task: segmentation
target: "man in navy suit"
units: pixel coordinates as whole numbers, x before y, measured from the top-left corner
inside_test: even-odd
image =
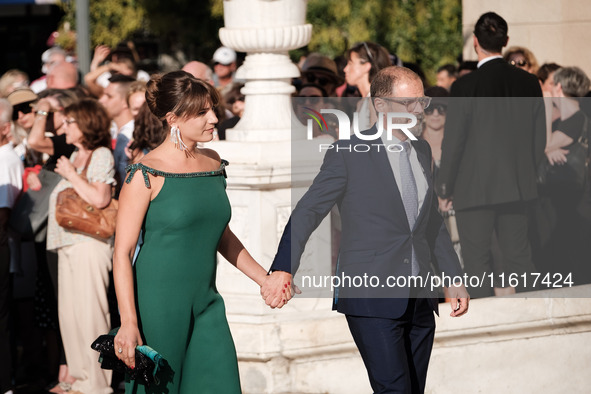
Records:
[[[443,221],[437,210],[437,199],[434,193],[431,169],[431,151],[427,142],[419,140],[410,141],[405,133],[395,128],[392,141],[360,139],[357,135],[335,142],[326,155],[322,166],[312,185],[296,206],[282,237],[269,279],[260,292],[270,307],[282,307],[294,294],[292,276],[297,271],[305,245],[310,235],[336,203],[341,214],[342,228],[337,275],[350,276],[376,275],[384,285],[387,278],[432,278],[431,263],[448,276],[462,276],[462,271]],[[377,393],[395,392],[420,393],[424,391],[427,370],[435,329],[434,312],[438,307],[435,291],[426,285],[395,287],[339,287],[336,291],[333,309],[345,314],[350,330],[367,369],[373,390]],[[405,67],[389,67],[380,71],[372,82],[371,93],[376,110],[385,122],[386,113],[411,113],[418,119],[418,125],[409,131],[419,134],[423,112],[430,100],[423,96],[423,86],[419,76]],[[460,316],[467,312],[469,297],[463,285],[450,285],[451,316]],[[403,150],[389,153],[385,147],[393,144],[404,146]],[[365,136],[376,135],[376,125],[364,132]],[[370,145],[370,150],[354,149],[355,144]]]
[[[479,62],[477,70],[460,78],[452,85],[446,121],[441,163],[437,179],[438,193],[441,211],[449,211],[453,200],[466,274],[471,277],[491,274],[491,239],[495,232],[503,257],[503,267],[507,275],[523,275],[534,270],[528,239],[527,203],[537,198],[536,170],[544,155],[546,140],[545,112],[540,85],[535,76],[506,62],[501,56],[502,49],[508,42],[508,27],[506,21],[495,13],[489,12],[482,15],[475,25],[473,41]],[[469,288],[472,297],[485,297],[493,294],[493,287],[489,283],[484,286]],[[499,280],[494,291],[500,295],[516,291],[511,288],[501,289],[503,283]],[[521,282],[516,290],[527,290]]]

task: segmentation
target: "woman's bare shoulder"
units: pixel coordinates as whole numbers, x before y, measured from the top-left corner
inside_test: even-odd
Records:
[[[199,153],[215,161],[219,164],[221,161],[221,159],[219,155],[215,150],[207,148],[201,148],[199,151]]]
[[[161,170],[163,166],[165,166],[168,161],[165,154],[161,148],[157,147],[143,156],[139,162],[143,165],[157,170]]]

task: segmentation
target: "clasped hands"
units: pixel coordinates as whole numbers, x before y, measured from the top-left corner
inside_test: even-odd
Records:
[[[266,304],[272,308],[281,308],[296,294],[301,294],[301,292],[297,286],[293,282],[293,278],[290,273],[282,271],[275,271],[267,276],[261,287],[261,295]]]
[[[272,308],[282,308],[296,294],[301,294],[300,290],[293,282],[293,278],[291,274],[283,271],[275,271],[267,276],[261,287],[261,295],[266,304]],[[458,317],[467,314],[470,297],[466,289],[463,285],[455,285],[448,288],[451,301],[451,305],[452,311],[450,315],[453,317]]]

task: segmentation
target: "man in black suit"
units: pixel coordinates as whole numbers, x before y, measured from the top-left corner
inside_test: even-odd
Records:
[[[377,393],[393,392],[420,393],[424,391],[428,363],[432,347],[435,328],[433,312],[438,310],[436,292],[427,285],[393,287],[385,286],[387,278],[420,278],[425,280],[433,275],[431,262],[448,276],[462,276],[461,268],[442,219],[438,212],[431,171],[431,149],[423,139],[410,141],[402,130],[394,129],[391,142],[376,137],[371,141],[354,136],[335,142],[326,155],[319,173],[306,193],[298,203],[280,241],[279,249],[271,268],[271,276],[260,292],[270,307],[282,307],[292,296],[293,275],[296,271],[309,236],[336,203],[341,214],[342,230],[337,275],[353,277],[376,276],[382,286],[339,287],[335,292],[333,308],[346,315],[350,330],[367,369],[373,390]],[[417,118],[418,124],[411,132],[419,134],[424,110],[430,100],[423,96],[423,86],[419,76],[405,67],[389,67],[380,71],[372,81],[371,92],[376,109],[384,122],[388,113],[411,113]],[[469,297],[463,285],[450,286],[451,316],[460,316],[467,312]],[[397,142],[405,149],[395,153],[388,153],[385,147]],[[376,134],[376,125],[362,133],[367,137]],[[358,146],[372,146],[369,151],[354,148]]]
[[[543,102],[541,88],[535,76],[505,62],[501,56],[502,48],[508,43],[507,22],[497,14],[490,12],[482,15],[475,26],[473,41],[479,61],[477,70],[460,78],[452,85],[451,96],[457,98],[450,100],[442,145],[442,158],[437,184],[441,211],[448,211],[452,204],[455,210],[465,268],[468,276],[488,277],[491,272],[491,239],[495,230],[502,256],[505,271],[505,287],[509,273],[519,275],[533,271],[526,216],[527,202],[537,198],[536,170],[544,155],[546,140]],[[471,297],[485,297],[493,294],[493,286],[502,295],[501,282],[488,283],[470,290]],[[516,289],[525,289],[522,280]]]

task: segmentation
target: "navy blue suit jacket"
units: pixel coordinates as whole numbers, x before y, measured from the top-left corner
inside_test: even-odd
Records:
[[[358,144],[382,143],[382,141],[363,141],[353,135],[350,140],[340,140],[332,144],[340,148],[327,151],[320,171],[309,189],[297,204],[285,229],[271,269],[289,272],[293,274],[297,271],[304,248],[309,237],[336,203],[340,211],[342,228],[337,274],[356,275],[378,275],[384,282],[387,276],[411,276],[411,257],[413,244],[423,277],[433,276],[431,263],[449,276],[462,275],[462,270],[441,216],[437,211],[438,201],[434,193],[431,166],[431,151],[427,142],[422,140],[412,142],[428,183],[428,189],[414,228],[410,229],[402,200],[385,148],[372,146],[370,152],[349,152],[346,148]],[[411,290],[408,286],[391,288],[339,288],[335,294],[334,309],[349,315],[373,317],[398,318],[405,312]],[[436,293],[427,291],[419,295],[431,299],[432,308],[437,311]],[[366,133],[375,134],[375,126]]]

